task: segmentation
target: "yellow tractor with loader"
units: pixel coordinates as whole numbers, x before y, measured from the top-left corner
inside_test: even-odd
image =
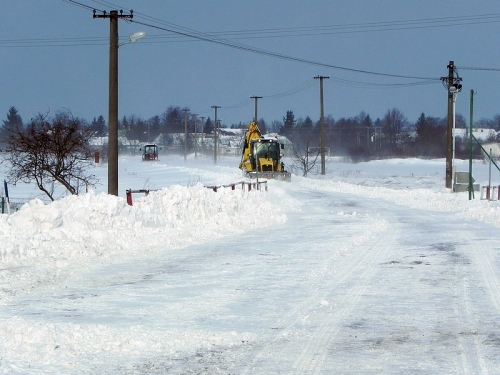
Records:
[[[284,144],[279,142],[277,136],[263,136],[260,131],[256,122],[251,122],[245,135],[241,161],[239,167],[245,176],[251,178],[260,178],[275,179],[291,182],[291,173],[285,170],[285,165],[281,160],[283,156]]]

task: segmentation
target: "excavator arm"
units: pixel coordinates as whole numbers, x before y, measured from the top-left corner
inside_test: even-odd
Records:
[[[252,146],[251,141],[255,139],[260,139],[262,136],[256,122],[251,122],[248,129],[245,134],[244,144],[242,152],[242,157],[239,166],[240,169],[244,171],[253,171],[254,169],[253,164],[251,159],[252,157]]]

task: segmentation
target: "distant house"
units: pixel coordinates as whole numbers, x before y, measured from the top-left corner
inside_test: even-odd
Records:
[[[142,144],[137,140],[130,140],[124,136],[119,136],[118,139],[119,152],[129,152],[133,154],[138,152]],[[89,143],[90,146],[97,151],[99,151],[107,147],[109,141],[107,136],[103,137],[94,137],[90,138]]]
[[[486,141],[490,139],[495,139],[498,133],[493,129],[483,128],[473,128],[473,135],[478,141],[482,141],[482,142]],[[455,137],[459,137],[464,138],[469,131],[469,129],[461,128],[456,128],[455,127],[454,132]]]
[[[500,144],[496,142],[492,143],[486,143],[482,145],[484,149],[488,154],[491,152],[492,157],[496,159],[498,159],[500,156]],[[484,156],[487,157],[487,155]]]

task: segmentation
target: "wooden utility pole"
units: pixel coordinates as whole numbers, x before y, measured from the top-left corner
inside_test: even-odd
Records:
[[[447,122],[446,145],[446,155],[445,178],[445,184],[446,188],[452,188],[452,178],[453,170],[452,166],[453,158],[453,134],[454,112],[454,95],[461,91],[462,87],[460,83],[462,79],[458,75],[453,61],[449,61],[448,68],[448,77],[441,77],[443,84],[448,91],[447,112]]]
[[[192,114],[192,115],[194,118],[194,142],[195,160],[197,157],[197,118],[198,114],[194,113],[196,114]]]
[[[447,118],[447,123],[446,146],[446,168],[445,172],[446,180],[446,188],[452,188],[452,156],[453,150],[452,146],[453,118],[453,94],[450,89],[453,84],[453,78],[454,62],[450,61],[448,66],[448,95]]]
[[[203,116],[199,117],[201,118],[201,152],[203,155],[204,145],[204,119],[207,118]]]
[[[220,106],[212,105],[211,108],[214,108],[215,112],[214,132],[214,162],[215,166],[217,163],[218,143],[218,135],[219,137],[218,130],[218,125],[217,112],[218,108],[222,108]]]
[[[257,101],[263,97],[259,96],[251,96],[250,98],[254,99],[255,102],[254,107],[254,122],[257,123],[258,123],[258,114],[257,110],[258,106]]]
[[[123,18],[133,18],[133,12],[131,9],[130,14],[123,14],[123,11],[111,10],[109,13],[97,14],[95,9],[93,12],[93,18],[110,18],[110,33],[109,56],[109,101],[108,124],[108,194],[118,196],[118,40],[118,19]]]
[[[320,79],[320,141],[321,163],[321,175],[325,175],[325,135],[324,116],[324,112],[323,89],[323,79],[329,79],[329,77],[323,76],[317,76],[313,79]]]
[[[186,161],[187,157],[187,143],[188,133],[187,129],[188,115],[189,109],[186,108],[182,110],[185,114],[185,119],[184,144],[184,161]]]

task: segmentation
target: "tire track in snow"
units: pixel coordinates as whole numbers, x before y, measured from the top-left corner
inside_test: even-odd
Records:
[[[289,348],[280,344],[284,337],[293,334],[304,317],[312,314],[318,306],[318,301],[324,300],[325,295],[337,286],[355,277],[357,272],[364,281],[358,284],[355,291],[349,291],[343,298],[341,305],[344,306],[316,329],[312,339],[303,350],[293,368],[313,368],[320,367],[326,357],[326,342],[330,341],[340,329],[339,324],[343,319],[355,306],[369,285],[369,280],[377,270],[376,264],[380,262],[384,252],[391,248],[397,235],[397,231],[388,231],[388,223],[384,220],[379,220],[374,223],[364,223],[363,228],[353,231],[359,235],[353,237],[341,250],[351,253],[353,248],[357,251],[348,255],[343,261],[342,268],[337,269],[332,263],[339,258],[337,253],[326,260],[325,269],[335,269],[335,273],[329,274],[330,280],[323,283],[323,287],[298,304],[281,318],[278,324],[279,330],[274,330],[263,338],[264,345],[247,360],[248,365],[244,368],[241,374],[253,373],[256,367],[271,353],[277,358],[296,357],[296,355],[279,354],[284,352]],[[320,364],[316,359],[318,350],[323,352]],[[366,244],[376,236],[379,237],[374,245]]]
[[[352,288],[346,292],[339,305],[342,307],[333,313],[317,327],[313,335],[297,360],[294,364],[292,373],[303,374],[303,373],[314,374],[320,373],[328,354],[328,345],[341,329],[341,325],[357,305],[361,298],[370,287],[372,278],[380,270],[377,266],[384,258],[386,253],[393,249],[398,235],[398,231],[388,231],[386,230],[373,246],[367,246],[362,258],[352,265],[351,272],[344,277],[352,276],[356,278]],[[330,283],[331,287],[339,281]],[[359,271],[359,275],[354,274]]]
[[[490,243],[486,246],[483,244],[470,246],[469,256],[472,258],[472,263],[475,267],[485,287],[484,289],[491,304],[497,312],[500,312],[500,279],[495,271],[494,264],[494,254],[491,250],[495,248],[495,243]],[[486,365],[482,351],[483,344],[479,342],[480,334],[475,330],[467,330],[461,335],[461,339],[463,346],[462,360],[464,373],[477,374],[488,374],[488,366]],[[462,301],[463,308],[459,311],[462,324],[465,328],[476,318],[473,309],[469,295],[470,286],[468,277],[465,276],[461,284],[462,288]],[[474,244],[476,240],[470,236],[468,242]],[[461,266],[465,275],[465,264]]]
[[[478,340],[478,332],[474,329],[470,330],[466,329],[464,331],[459,333],[459,343],[462,349],[461,352],[462,367],[465,374],[485,374],[488,372],[484,372],[485,367],[481,360],[480,346]],[[467,275],[467,268],[465,263],[461,261],[461,266],[457,272],[455,292],[460,303],[455,305],[455,311],[460,321],[462,327],[467,327],[473,316],[469,295],[470,285],[469,278]]]
[[[500,312],[500,279],[495,271],[493,265],[493,261],[491,253],[487,253],[485,249],[480,246],[476,246],[473,252],[474,257],[474,261],[478,263],[478,268],[481,274],[483,281],[487,287],[489,297],[492,303],[498,312]],[[488,246],[488,248],[494,248],[493,244],[492,246]]]

